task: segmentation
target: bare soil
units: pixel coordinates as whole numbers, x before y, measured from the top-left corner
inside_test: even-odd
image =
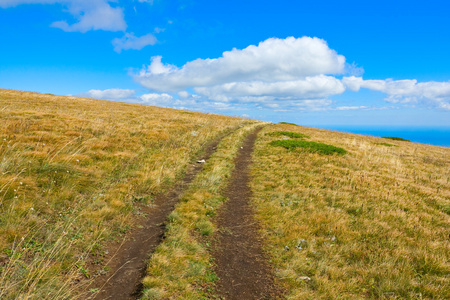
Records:
[[[218,285],[218,296],[226,300],[276,299],[281,298],[283,294],[282,290],[275,282],[272,268],[269,264],[267,255],[262,251],[262,240],[258,232],[259,226],[254,217],[254,212],[250,204],[252,193],[248,185],[250,179],[249,167],[255,141],[260,128],[247,136],[235,160],[235,168],[225,195],[229,199],[220,210],[216,221],[219,228],[219,236],[213,244],[212,251],[216,266],[215,271],[219,278]]]
[[[165,228],[165,222],[168,216],[173,210],[175,205],[187,187],[198,173],[202,170],[204,164],[195,162],[202,159],[207,160],[215,150],[217,145],[223,137],[231,133],[230,132],[221,136],[205,147],[204,151],[189,165],[183,178],[168,192],[156,196],[153,205],[149,206],[145,205],[140,206],[141,212],[147,215],[145,219],[141,218],[137,219],[136,224],[120,245],[118,242],[108,245],[105,248],[109,249],[109,254],[103,257],[103,261],[109,262],[106,264],[108,271],[105,275],[97,275],[88,287],[89,297],[85,295],[83,299],[87,298],[97,300],[126,300],[137,299],[141,296],[142,290],[142,286],[141,281],[145,274],[148,259],[163,239]],[[105,265],[91,265],[90,268],[98,271],[105,270]],[[90,291],[96,291],[93,295]]]

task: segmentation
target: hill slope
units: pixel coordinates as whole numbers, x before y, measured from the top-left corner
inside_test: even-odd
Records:
[[[450,299],[449,231],[450,225],[450,149],[446,148],[392,140],[388,143],[382,139],[283,124],[264,128],[257,142],[254,154],[253,177],[254,204],[266,238],[268,251],[271,255],[278,277],[287,287],[289,299],[338,299],[379,298],[414,299],[423,298]],[[321,151],[325,146],[315,149],[310,147],[284,148],[273,142],[279,140],[300,141],[295,138],[282,139],[274,133],[287,131],[305,135],[302,142],[331,144],[326,149],[336,146],[342,149],[333,154]]]
[[[139,215],[135,202],[151,204],[153,196],[170,187],[183,173],[188,163],[203,146],[221,134],[251,122],[242,119],[124,103],[5,90],[0,90],[0,248],[0,298],[13,298],[18,295],[39,299],[62,298],[70,295],[73,283],[92,275],[84,264],[92,255],[101,253],[104,242],[113,238],[119,238],[132,226],[132,219]]]
[[[303,127],[290,124],[268,125],[258,134],[251,169],[252,204],[266,253],[279,285],[284,287],[286,299],[360,299],[364,298],[415,299],[449,299],[450,291],[449,239],[448,235],[450,207],[450,149],[401,141],[388,142],[384,139]],[[243,263],[234,265],[235,270],[220,270],[223,264],[219,260],[234,260],[239,252],[252,251],[246,247],[227,257],[213,257],[226,250],[216,243],[224,235],[247,236],[255,226],[251,218],[229,228],[220,223],[220,211],[227,207],[224,188],[227,182],[218,181],[214,173],[222,161],[210,160],[206,172],[185,196],[169,219],[169,228],[164,241],[157,249],[149,264],[148,275],[144,280],[145,291],[142,299],[216,299],[218,294],[234,295],[229,299],[244,299],[248,291],[239,286],[245,284],[249,290],[252,283],[233,281],[226,290],[218,275],[223,273],[244,274],[253,270]],[[268,288],[275,294],[278,290],[276,285]],[[233,168],[224,168],[228,178]]]
[[[450,149],[396,140],[389,140],[284,124],[270,125],[266,123],[214,115],[114,102],[4,90],[0,90],[0,262],[0,299],[69,299],[77,296],[95,275],[106,273],[107,245],[119,243],[132,232],[136,232],[145,216],[140,208],[152,209],[159,195],[169,190],[189,172],[188,166],[205,145],[221,136],[225,136],[200,171],[177,196],[180,201],[167,219],[164,238],[149,260],[143,284],[142,299],[216,298],[221,284],[219,264],[215,264],[216,242],[224,234],[239,234],[251,227],[254,235],[259,231],[266,258],[274,272],[275,284],[283,289],[288,299],[430,298],[450,299],[449,235],[450,221]],[[231,177],[245,137],[262,126],[257,137],[250,169],[251,206],[256,222],[250,217],[242,224],[233,224],[233,230],[225,230],[217,218],[228,199],[225,191],[233,189]],[[98,287],[88,292],[101,297]],[[103,267],[94,274],[91,265]],[[236,272],[246,275],[244,269]]]

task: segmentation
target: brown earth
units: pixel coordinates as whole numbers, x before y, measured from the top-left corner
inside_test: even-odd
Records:
[[[262,241],[258,231],[259,226],[254,217],[254,212],[250,204],[252,193],[248,185],[249,181],[249,167],[255,141],[260,128],[247,136],[240,151],[235,159],[235,168],[225,195],[229,199],[220,210],[216,221],[219,228],[219,236],[213,244],[212,251],[216,266],[215,271],[219,278],[218,285],[218,295],[223,299],[229,300],[273,299],[282,298],[282,289],[276,285],[272,269],[268,263],[268,259],[262,249]]]
[[[165,222],[168,216],[173,210],[175,205],[186,188],[203,168],[203,163],[196,163],[197,160],[203,159],[207,160],[215,150],[217,145],[223,137],[231,133],[230,132],[219,137],[208,145],[206,147],[199,157],[189,165],[184,176],[169,192],[156,196],[153,205],[149,206],[144,205],[140,205],[141,213],[146,214],[145,219],[137,219],[132,231],[128,235],[121,244],[115,243],[106,246],[105,248],[109,250],[109,254],[103,257],[103,261],[107,261],[107,267],[109,270],[106,274],[96,276],[88,287],[88,290],[81,299],[107,300],[120,300],[137,299],[140,297],[142,290],[141,280],[145,274],[147,264],[146,263],[151,254],[162,241],[165,230]],[[91,265],[89,269],[97,269],[97,274],[106,268],[104,265]],[[93,295],[90,291],[96,291]]]

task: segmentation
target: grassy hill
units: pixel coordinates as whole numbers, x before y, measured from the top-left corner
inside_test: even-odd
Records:
[[[215,115],[107,101],[57,96],[0,89],[0,299],[7,299],[19,295],[39,299],[62,298],[70,295],[73,283],[91,275],[84,264],[90,255],[100,250],[104,241],[119,237],[129,229],[136,214],[135,202],[151,203],[152,196],[170,187],[181,175],[192,158],[204,145],[223,133],[251,122],[247,120]]]
[[[383,139],[283,124],[268,127],[261,133],[254,152],[253,179],[254,202],[267,244],[267,249],[271,255],[279,279],[288,288],[287,299],[349,299],[372,298],[407,299],[450,299],[449,229],[450,225],[450,149],[395,140],[391,144],[381,143]],[[289,149],[278,146],[272,142],[279,139],[272,134],[278,131],[289,131],[310,136],[304,140],[333,145],[345,150],[346,154],[339,151],[333,154],[321,152],[322,147],[315,149],[309,147]]]
[[[93,275],[86,262],[105,250],[104,245],[113,240],[120,242],[142,217],[139,210],[141,204],[151,204],[154,196],[169,189],[183,176],[187,166],[204,145],[227,132],[201,173],[196,176],[169,217],[165,237],[148,262],[147,276],[143,280],[143,299],[202,299],[215,297],[217,280],[210,247],[218,232],[215,218],[226,199],[223,192],[234,166],[234,159],[245,136],[259,126],[264,126],[256,141],[251,172],[252,202],[269,259],[279,283],[285,290],[287,299],[359,299],[363,298],[410,299],[450,299],[449,229],[450,225],[450,149],[391,139],[388,144],[385,139],[297,126],[293,124],[272,124],[222,116],[123,103],[4,90],[0,92],[0,299],[72,299]]]
[[[253,156],[252,177],[253,203],[267,252],[279,283],[286,290],[286,299],[446,299],[450,297],[449,233],[450,223],[450,149],[395,140],[390,144],[384,143],[383,139],[297,126],[290,124],[267,125],[259,134]],[[210,187],[218,187],[217,183],[209,185],[202,181],[202,185],[193,188],[172,215],[166,238],[151,259],[144,283],[146,290],[143,299],[193,299],[216,298],[214,282],[219,280],[213,272],[214,262],[211,258],[210,246],[218,230],[214,219],[224,200],[220,200],[221,192]],[[212,161],[208,169],[213,175],[217,162]],[[195,219],[208,226],[198,228]],[[232,168],[223,168],[229,175]],[[197,231],[198,236],[187,233]]]

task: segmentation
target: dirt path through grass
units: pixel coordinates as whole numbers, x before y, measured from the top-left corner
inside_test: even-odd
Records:
[[[265,255],[262,250],[262,243],[258,233],[258,225],[255,219],[253,210],[249,203],[252,194],[248,185],[249,181],[249,167],[254,144],[260,128],[247,136],[235,160],[235,168],[225,195],[229,199],[220,210],[217,219],[217,223],[220,230],[219,236],[213,248],[213,254],[216,265],[215,271],[219,278],[218,285],[219,296],[226,300],[237,299],[275,299],[280,297],[282,293],[280,288],[276,286],[272,270]]]
[[[101,276],[97,276],[87,290],[96,291],[90,298],[96,300],[118,300],[139,299],[142,290],[141,281],[145,274],[147,260],[162,240],[165,230],[165,222],[168,216],[173,210],[175,205],[187,187],[198,173],[202,170],[203,164],[193,162],[188,168],[183,179],[172,188],[168,193],[157,196],[152,207],[142,205],[141,212],[147,214],[146,218],[141,221],[121,245],[115,245],[115,249],[109,251],[110,257],[105,259],[108,263],[108,274]],[[219,142],[226,136],[232,132],[230,132],[221,136],[209,144],[198,158],[207,160],[215,150]]]

